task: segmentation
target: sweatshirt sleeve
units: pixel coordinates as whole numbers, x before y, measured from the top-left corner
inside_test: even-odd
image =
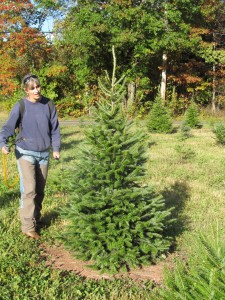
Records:
[[[51,125],[51,136],[53,152],[59,152],[60,150],[61,143],[60,130],[58,118],[57,111],[55,106],[54,104],[53,109],[51,115],[51,121],[50,119]]]
[[[20,109],[19,103],[16,103],[12,109],[10,113],[9,117],[5,124],[3,125],[1,130],[0,133],[0,148],[6,146],[9,138],[10,137],[14,135],[16,127],[17,127],[17,123],[19,119]]]

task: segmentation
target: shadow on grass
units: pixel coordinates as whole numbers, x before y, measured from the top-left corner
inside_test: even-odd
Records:
[[[14,199],[20,198],[20,194],[18,190],[18,192],[12,191],[8,191],[10,192],[6,192],[1,196],[0,197],[0,208],[6,207],[11,203],[9,202],[13,202],[16,200]],[[19,204],[19,199],[18,201]]]
[[[150,141],[148,144],[148,148],[150,148],[158,144],[154,141]]]
[[[76,136],[79,136],[80,138],[81,135],[79,131],[74,131],[76,130],[69,132],[61,132],[61,137],[62,141],[68,140],[73,141],[75,140],[76,142]]]
[[[179,130],[180,129],[179,125],[177,126],[178,125],[174,126],[173,127],[171,133],[172,134],[176,134]]]
[[[75,147],[84,140],[81,139],[79,140],[75,140],[68,142],[62,142],[61,148],[63,149],[61,150],[67,150],[71,149]]]
[[[43,228],[47,228],[51,226],[53,222],[54,223],[58,218],[59,216],[59,211],[55,210],[51,210],[50,212],[46,213],[45,212],[41,218],[41,224],[39,224],[38,229],[39,234],[42,229]]]
[[[184,214],[184,210],[185,204],[188,200],[190,196],[189,189],[190,191],[190,189],[186,182],[181,181],[177,181],[169,188],[165,189],[162,193],[164,200],[165,198],[166,207],[169,208],[174,208],[171,212],[171,218],[176,220],[169,226],[167,232],[168,235],[174,238],[180,235],[184,231],[188,228],[189,220],[189,218]]]
[[[69,132],[61,132],[61,138],[62,142],[61,147],[63,150],[73,149],[72,148],[77,146],[79,143],[83,141],[83,139],[82,138],[76,139],[75,135],[80,134],[80,131],[76,130],[73,130]],[[69,141],[67,142],[64,141],[67,139],[69,139]]]
[[[71,132],[61,132],[61,137],[62,135],[63,139],[71,137],[74,137],[75,134],[80,134],[80,131],[76,130],[72,131],[71,129]]]

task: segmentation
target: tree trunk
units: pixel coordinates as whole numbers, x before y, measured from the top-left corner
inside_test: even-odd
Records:
[[[161,87],[161,92],[162,104],[165,105],[166,95],[166,88],[167,72],[166,74],[167,68],[167,54],[165,53],[163,53],[162,62],[162,70]]]
[[[213,66],[213,73],[212,90],[212,113],[215,114],[216,112],[216,65],[214,61]],[[215,37],[215,33],[213,33],[213,43],[214,41],[213,49],[215,52],[216,48]]]
[[[214,63],[213,66],[213,76],[212,91],[212,113],[215,114],[216,112],[216,77],[215,72],[216,74],[216,67]]]
[[[126,107],[128,111],[133,105],[135,100],[136,90],[136,85],[133,81],[132,83],[128,83],[127,90],[127,100]]]

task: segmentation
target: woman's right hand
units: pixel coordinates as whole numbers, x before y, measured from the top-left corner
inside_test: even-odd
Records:
[[[7,146],[3,146],[2,149],[2,153],[5,154],[9,154],[9,150]]]

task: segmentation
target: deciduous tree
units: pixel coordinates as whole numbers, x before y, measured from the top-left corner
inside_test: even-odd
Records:
[[[117,50],[117,55],[120,68],[118,70],[119,74],[125,73],[128,81],[128,93],[136,103],[136,107],[140,106],[142,100],[154,99],[161,81],[161,71],[164,70],[165,75],[167,70],[170,85],[179,85],[183,87],[184,80],[179,81],[173,71],[173,66],[185,57],[187,52],[191,52],[190,49],[195,49],[198,41],[192,38],[190,34],[191,24],[198,14],[202,1],[189,0],[163,1],[124,1],[120,0],[100,1],[93,0],[91,1],[79,0],[76,6],[70,8],[66,17],[58,27],[58,31],[60,35],[58,42],[58,50],[63,52],[62,60],[68,66],[71,73],[74,74],[74,80],[73,87],[79,88],[96,83],[96,75],[101,74],[103,70],[110,68],[109,51],[113,43]],[[187,79],[187,76],[181,74],[181,68],[174,68],[179,71],[177,75]],[[166,57],[165,64],[163,63],[162,57]],[[188,85],[191,81],[186,81]]]
[[[35,24],[40,24],[40,14],[34,10],[34,5],[28,0],[15,0],[13,1],[0,1],[0,24],[1,28],[0,39],[0,59],[2,62],[0,65],[0,77],[1,95],[7,96],[11,96],[19,86],[21,79],[26,73],[41,67],[45,61],[50,50],[50,47],[44,35],[37,28],[31,27]]]

